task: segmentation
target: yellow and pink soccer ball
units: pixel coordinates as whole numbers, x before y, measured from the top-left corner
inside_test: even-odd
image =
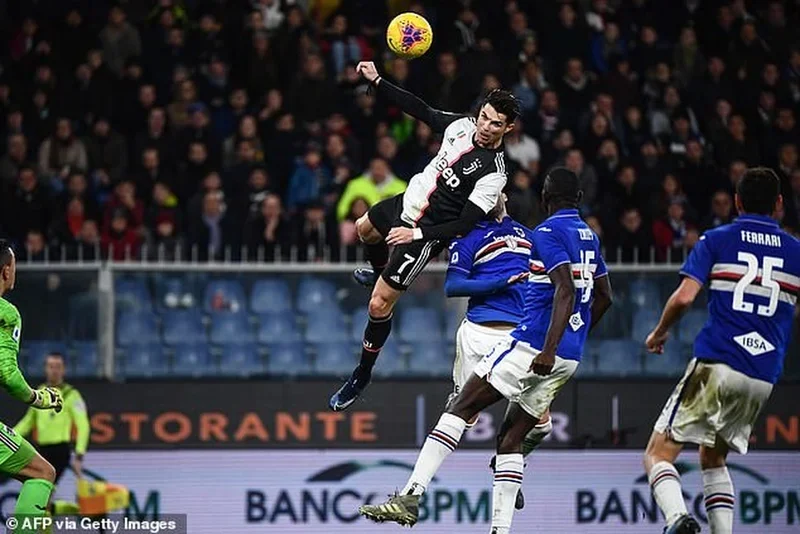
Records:
[[[411,59],[419,57],[427,52],[432,44],[433,36],[431,27],[428,21],[418,13],[407,12],[398,15],[389,23],[386,33],[387,44],[391,51],[398,56],[405,59]]]

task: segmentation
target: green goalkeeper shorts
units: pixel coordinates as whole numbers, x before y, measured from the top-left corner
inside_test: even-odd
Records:
[[[36,452],[34,448],[29,442],[10,427],[0,422],[0,472],[15,475],[30,463]]]

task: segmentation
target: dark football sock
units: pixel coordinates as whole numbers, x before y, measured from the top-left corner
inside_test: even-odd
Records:
[[[391,331],[392,316],[391,312],[388,316],[381,318],[374,318],[370,316],[365,330],[362,348],[361,360],[359,365],[363,371],[371,372],[377,358]]]

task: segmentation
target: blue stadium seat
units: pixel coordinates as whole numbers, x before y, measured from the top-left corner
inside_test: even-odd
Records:
[[[697,336],[705,324],[708,317],[707,311],[703,309],[690,309],[682,318],[678,327],[678,331],[677,340],[686,344],[693,344]]]
[[[602,340],[590,346],[596,363],[594,374],[598,376],[639,376],[642,371],[642,356],[643,344],[628,340]]]
[[[644,357],[644,373],[649,376],[658,377],[677,377],[682,375],[685,371],[689,359],[690,347],[675,340],[669,340],[664,347],[664,353],[659,355],[647,353]]]
[[[455,310],[447,310],[445,316],[445,339],[449,341],[454,341],[459,327],[461,326],[463,319],[460,313],[456,313]]]
[[[305,334],[305,340],[311,343],[334,342],[345,342],[350,340],[350,336],[344,320],[343,312],[337,306],[330,308],[322,308],[314,311],[307,316],[307,322]]]
[[[648,335],[657,324],[660,317],[660,309],[654,306],[653,308],[641,309],[635,312],[633,316],[631,335],[631,339],[643,345]]]
[[[237,280],[229,279],[217,279],[209,281],[205,289],[203,301],[203,308],[206,312],[211,313],[243,312],[247,310],[247,304],[244,290],[241,283]],[[221,309],[216,306],[214,302],[217,297],[220,297],[222,307]]]
[[[368,307],[364,306],[356,309],[353,313],[351,319],[351,339],[358,344],[362,344],[365,328],[369,319]]]
[[[121,370],[123,376],[130,378],[141,378],[162,377],[167,375],[169,367],[167,359],[162,345],[155,343],[150,344],[143,344],[133,345],[124,349]]]
[[[156,308],[160,311],[178,309],[193,308],[197,306],[197,301],[189,282],[185,276],[159,276],[156,281]]]
[[[627,300],[634,308],[641,309],[659,309],[663,304],[659,287],[656,281],[645,277],[632,280],[629,285],[628,290]]]
[[[592,330],[591,337],[597,339],[605,339],[628,338],[630,335],[630,329],[629,310],[624,305],[614,304],[608,310],[594,329]]]
[[[316,375],[344,378],[350,375],[358,360],[356,356],[355,346],[350,343],[343,343],[319,343],[311,346],[312,351],[316,354],[314,369]]]
[[[312,373],[312,367],[310,358],[302,343],[279,343],[270,345],[268,349],[267,370],[269,374],[283,376],[287,376],[308,375]]]
[[[581,360],[575,373],[572,377],[577,378],[581,378],[592,377],[596,375],[597,365],[597,350],[595,345],[601,341],[595,340],[588,340],[583,354]]]
[[[244,314],[240,313],[238,314],[217,314],[212,317],[210,325],[210,339],[213,344],[253,343],[254,339],[253,331],[248,321],[248,317]]]
[[[205,342],[206,338],[206,334],[202,321],[202,317],[197,310],[180,310],[176,311],[165,312],[162,317],[163,325],[163,338],[164,342],[170,345],[192,342]]]
[[[152,311],[152,299],[145,280],[137,277],[117,277],[114,286],[115,294],[115,306],[118,311]]]
[[[48,354],[56,352],[66,355],[67,351],[66,344],[60,341],[52,340],[37,340],[27,341],[23,340],[20,345],[20,349],[24,363],[25,374],[41,378],[44,374],[44,363]]]
[[[259,324],[257,334],[257,341],[263,344],[267,344],[281,342],[297,342],[301,340],[301,336],[295,322],[294,318],[291,314],[279,313],[269,313],[258,316]]]
[[[266,279],[258,280],[252,287],[250,302],[250,310],[254,313],[258,314],[291,312],[292,306],[290,290],[288,285],[284,279]]]
[[[175,351],[171,373],[174,376],[191,377],[201,377],[214,375],[218,373],[219,369],[215,362],[211,358],[208,345],[199,343],[189,343],[175,346]]]
[[[438,377],[445,377],[452,376],[454,354],[448,351],[446,345],[442,343],[430,342],[423,342],[411,346],[409,358],[409,369],[410,373],[417,376]]]
[[[398,332],[399,337],[402,341],[414,343],[415,342],[431,342],[440,341],[443,336],[441,321],[441,317],[437,311],[429,308],[409,308],[402,313],[400,318]]]
[[[322,308],[338,308],[337,288],[335,284],[328,280],[316,278],[305,278],[299,283],[296,299],[296,304],[295,308],[302,313],[310,313]]]
[[[408,364],[405,355],[400,351],[400,347],[394,339],[390,337],[386,344],[383,347],[373,370],[373,376],[381,378],[404,376],[408,375]]]
[[[245,377],[262,374],[266,371],[264,363],[258,351],[257,347],[253,344],[243,344],[237,343],[223,346],[219,366],[220,374],[224,376],[236,376]]]
[[[134,344],[139,344],[155,342],[159,341],[158,327],[156,318],[152,313],[146,312],[124,312],[119,314],[115,324],[115,330],[118,346],[125,347]]]
[[[99,373],[99,367],[98,346],[96,342],[82,342],[73,344],[72,350],[73,358],[71,358],[68,372],[70,376],[90,378],[97,377]]]
[[[96,340],[98,336],[98,302],[97,295],[91,291],[86,293],[73,296],[68,299],[69,321],[68,331],[70,340]]]

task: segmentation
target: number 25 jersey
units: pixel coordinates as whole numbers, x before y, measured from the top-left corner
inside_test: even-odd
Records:
[[[747,214],[739,217],[732,223],[707,232],[696,245],[681,270],[681,275],[692,278],[702,285],[709,281],[709,318],[695,340],[694,353],[697,358],[724,363],[750,377],[775,384],[780,377],[791,337],[794,312],[800,287],[800,241],[780,229],[774,220],[765,216]]]
[[[568,265],[571,271],[575,290],[575,302],[564,334],[555,353],[562,358],[580,361],[591,322],[591,307],[593,296],[594,280],[607,275],[606,266],[600,252],[598,238],[580,217],[578,209],[564,209],[557,212],[535,228],[531,235],[533,243],[530,259],[530,277],[526,289],[524,319],[512,333],[514,338],[527,343],[536,350],[542,350],[551,319],[555,289],[548,274],[561,265]]]

